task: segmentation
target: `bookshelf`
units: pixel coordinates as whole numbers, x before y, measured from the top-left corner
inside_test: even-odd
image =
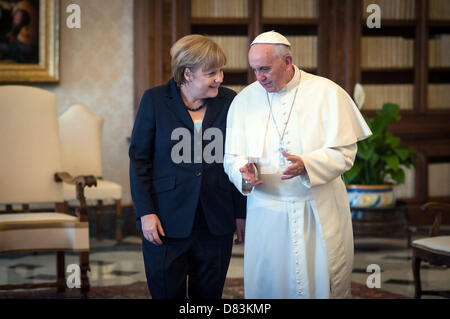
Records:
[[[418,107],[414,98],[414,88],[418,83],[414,69],[418,58],[417,53],[414,49],[416,38],[417,19],[416,14],[416,0],[359,0],[357,11],[361,19],[361,26],[359,40],[359,48],[360,62],[357,82],[362,84],[366,92],[366,101],[363,109],[371,114],[380,109],[384,102],[398,103],[402,112],[412,112]],[[371,13],[365,9],[371,4],[377,4],[381,10],[381,28],[368,28],[367,19]]]
[[[249,45],[256,35],[265,31],[275,30],[286,35],[293,47],[293,54],[295,63],[308,72],[318,73],[318,40],[319,18],[319,6],[320,0],[284,0],[281,6],[279,1],[271,0],[232,0],[228,2],[221,0],[190,0],[188,4],[190,8],[190,13],[188,17],[189,33],[197,33],[209,36],[223,47],[227,54],[228,62],[224,71],[224,85],[239,91],[248,84],[254,81],[254,75],[248,67],[247,56]]]
[[[420,204],[429,200],[443,200],[450,201],[449,180],[446,173],[450,165],[450,132],[446,123],[450,123],[450,44],[450,1],[440,0],[356,0],[355,14],[360,22],[360,27],[356,32],[355,46],[358,51],[359,60],[354,66],[356,75],[353,82],[361,82],[366,92],[366,102],[362,113],[372,117],[385,101],[400,104],[402,120],[393,126],[392,132],[402,138],[402,144],[413,147],[419,154],[416,169],[407,172],[410,187],[402,187],[399,193],[409,204],[409,219],[411,224],[430,223],[419,211]],[[368,29],[366,22],[368,14],[366,10],[367,6],[374,3],[381,7],[381,29]]]
[[[450,12],[450,5],[449,1],[439,0],[429,0],[426,5],[426,26],[423,37],[427,45],[426,51],[427,55],[426,60],[427,64],[426,71],[426,88],[425,92],[426,96],[426,112],[437,116],[442,117],[447,124],[450,123],[448,115],[450,112]],[[450,176],[450,157],[444,150],[441,154],[437,154],[434,156],[427,158],[428,166],[428,196],[430,200],[439,201],[449,201],[450,185],[449,186]],[[449,147],[447,144],[447,151]]]
[[[357,75],[355,82],[360,82],[369,92],[369,98],[367,102],[368,114],[373,114],[373,110],[381,108],[380,99],[393,102],[399,103],[404,115],[431,114],[450,114],[450,57],[450,2],[443,0],[358,0],[356,10],[361,17],[361,28],[358,33],[360,62],[355,65]],[[378,4],[382,10],[382,29],[369,29],[366,24],[366,20],[369,13],[364,9],[371,3]],[[397,96],[393,96],[392,92],[397,92]]]
[[[389,130],[400,137],[403,145],[410,146],[418,151],[419,157],[416,169],[407,173],[410,183],[399,191],[409,206],[410,222],[417,224],[429,222],[418,209],[421,203],[431,199],[444,199],[450,201],[450,196],[442,196],[442,191],[446,186],[438,187],[441,192],[436,193],[434,180],[445,165],[450,165],[450,124],[450,49],[447,44],[450,37],[450,1],[446,0],[134,0],[135,19],[134,23],[135,79],[135,111],[143,91],[147,88],[166,83],[171,76],[169,51],[172,44],[182,36],[193,33],[205,34],[212,37],[223,46],[228,54],[229,63],[226,67],[224,85],[239,91],[254,80],[253,74],[247,67],[247,52],[249,43],[255,36],[264,31],[275,30],[287,36],[293,45],[295,63],[308,72],[327,77],[341,86],[352,96],[355,83],[362,83],[365,89],[367,101],[362,113],[372,117],[384,102],[394,102],[400,104],[402,119]],[[382,9],[381,29],[369,29],[366,24],[367,4],[378,3]],[[445,183],[442,177],[436,184]]]
[[[441,0],[430,0],[428,3],[428,20],[429,24],[428,41],[428,76],[427,105],[429,110],[435,112],[450,111],[450,48],[450,7],[449,3]]]
[[[203,19],[204,18],[241,18],[245,19],[248,18],[248,0],[237,0],[219,1],[191,0],[191,17]]]
[[[228,2],[213,0],[208,1],[202,0],[192,0],[187,3],[190,8],[191,13],[188,17],[189,33],[201,34],[207,36],[212,39],[223,48],[227,56],[227,64],[224,70],[224,85],[239,92],[249,82],[249,74],[247,60],[247,48],[249,44],[249,33],[251,30],[252,21],[249,15],[249,0],[231,0]]]
[[[274,0],[262,0],[261,28],[261,32],[274,30],[286,36],[292,47],[292,52],[295,64],[305,71],[313,73],[317,73],[318,63],[318,40],[319,18],[319,7],[321,2],[316,0],[304,0],[302,1],[288,0],[284,3],[284,6],[280,6],[280,3]]]

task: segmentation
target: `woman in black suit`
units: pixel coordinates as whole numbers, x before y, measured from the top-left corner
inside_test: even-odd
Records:
[[[134,125],[129,153],[130,157],[130,185],[136,212],[138,229],[142,229],[143,253],[148,285],[152,298],[221,298],[232,250],[233,236],[236,229],[238,243],[243,241],[245,222],[245,199],[230,182],[223,169],[223,152],[227,113],[236,92],[219,86],[223,80],[223,67],[226,63],[226,57],[222,49],[209,38],[199,35],[189,35],[178,40],[171,48],[173,78],[167,84],[147,90],[143,95]]]

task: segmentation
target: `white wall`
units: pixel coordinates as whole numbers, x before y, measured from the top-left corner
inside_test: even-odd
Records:
[[[123,204],[131,203],[128,169],[128,143],[126,139],[131,133],[134,118],[133,113],[133,0],[62,0],[60,10],[61,14],[60,35],[60,83],[56,85],[43,85],[39,87],[52,91],[56,94],[58,103],[58,113],[62,114],[71,105],[77,103],[85,104],[91,111],[104,118],[103,139],[103,174],[105,179],[120,183],[123,187]],[[69,29],[66,25],[66,7],[72,3],[80,5],[81,11],[81,29]]]

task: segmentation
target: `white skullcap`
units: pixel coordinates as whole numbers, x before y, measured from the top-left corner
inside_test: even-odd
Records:
[[[279,33],[272,30],[267,32],[262,33],[255,38],[251,44],[251,46],[255,44],[280,44],[285,45],[290,47],[291,45],[287,39],[287,38],[282,35]]]

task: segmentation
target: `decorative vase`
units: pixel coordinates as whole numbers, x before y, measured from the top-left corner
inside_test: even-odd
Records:
[[[358,185],[350,184],[346,185],[350,206],[352,208],[386,208],[395,206],[395,198],[393,190],[393,185],[389,184],[383,185]]]

